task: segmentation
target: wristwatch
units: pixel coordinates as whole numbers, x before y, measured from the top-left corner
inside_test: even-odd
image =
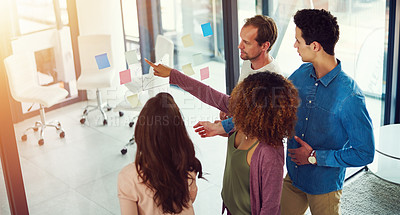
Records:
[[[311,164],[315,165],[317,162],[315,154],[315,150],[313,150],[310,154],[310,156],[308,158],[308,162]]]

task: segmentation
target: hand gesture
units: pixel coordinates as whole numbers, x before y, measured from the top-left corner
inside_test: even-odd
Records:
[[[169,67],[165,65],[161,64],[157,65],[149,61],[145,58],[146,63],[148,63],[152,68],[153,66],[154,71],[154,75],[156,76],[163,77],[169,77],[171,72],[172,68]]]
[[[208,121],[200,121],[195,125],[192,127],[196,128],[198,128],[194,130],[203,138],[208,137],[212,137],[217,135],[226,136],[228,136],[227,135],[221,123],[221,121],[214,121],[214,123],[212,123]]]
[[[297,165],[301,165],[310,164],[308,160],[308,158],[313,149],[312,148],[311,146],[301,139],[299,137],[295,136],[295,140],[302,146],[296,149],[288,149],[289,155],[291,157],[291,161],[295,162]]]
[[[220,115],[218,116],[220,116],[220,120],[223,120],[228,119],[228,115],[224,112],[220,111]]]

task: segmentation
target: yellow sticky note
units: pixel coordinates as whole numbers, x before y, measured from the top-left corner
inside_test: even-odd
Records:
[[[188,35],[184,35],[181,39],[184,46],[186,48],[194,45],[194,43],[190,34],[186,34]]]
[[[139,101],[138,94],[134,94],[134,95],[129,96],[126,98],[129,103],[130,103],[132,107],[136,107],[138,105]]]
[[[191,63],[184,65],[182,67],[183,72],[187,75],[190,76],[195,74],[193,69]]]

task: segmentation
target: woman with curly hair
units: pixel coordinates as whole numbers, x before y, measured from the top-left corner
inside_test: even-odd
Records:
[[[223,181],[222,196],[224,207],[228,210],[228,214],[280,214],[280,200],[283,177],[284,155],[283,138],[292,137],[296,120],[296,113],[299,103],[297,91],[292,83],[279,74],[268,72],[259,73],[248,76],[234,88],[231,96],[221,93],[202,83],[164,65],[156,65],[146,60],[154,69],[156,76],[165,77],[170,77],[170,83],[177,85],[206,103],[232,115],[237,129],[228,139],[227,154]]]
[[[139,115],[135,129],[135,140],[137,144],[137,149],[135,162],[128,165],[121,170],[118,177],[118,194],[120,205],[122,215],[129,214],[153,215],[160,214],[194,214],[193,205],[197,193],[196,176],[198,173],[198,178],[202,178],[202,167],[200,162],[195,156],[195,152],[193,144],[189,137],[181,115],[179,109],[171,95],[167,93],[160,93],[148,100]]]

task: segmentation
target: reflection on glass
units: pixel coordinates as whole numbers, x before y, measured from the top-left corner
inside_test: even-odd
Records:
[[[72,45],[70,33],[70,29],[68,23],[67,0],[18,0],[10,2],[11,14],[13,18],[11,23],[14,30],[11,40],[12,53],[30,52],[34,53],[38,73],[37,74],[38,82],[42,85],[57,85],[69,91],[69,98],[77,96],[78,92],[75,86],[76,79],[74,61],[72,50]],[[22,103],[22,113],[24,114],[39,109],[39,105],[35,105]]]
[[[201,52],[204,61],[212,60],[217,61],[223,61],[223,51],[222,6],[222,0],[196,0],[198,1],[190,0],[186,1],[172,0],[167,0],[163,1],[160,1],[162,22],[162,32],[175,43],[176,51],[175,65],[181,66],[189,63],[193,63],[193,56]],[[212,35],[204,37],[201,25],[211,23]],[[190,35],[195,45],[189,47],[185,47],[182,41],[182,37]]]
[[[53,0],[34,0],[36,1],[28,0],[16,0],[17,10],[17,16],[19,23],[20,29],[20,33],[23,34],[42,30],[57,26],[56,25],[56,19],[54,11]]]

